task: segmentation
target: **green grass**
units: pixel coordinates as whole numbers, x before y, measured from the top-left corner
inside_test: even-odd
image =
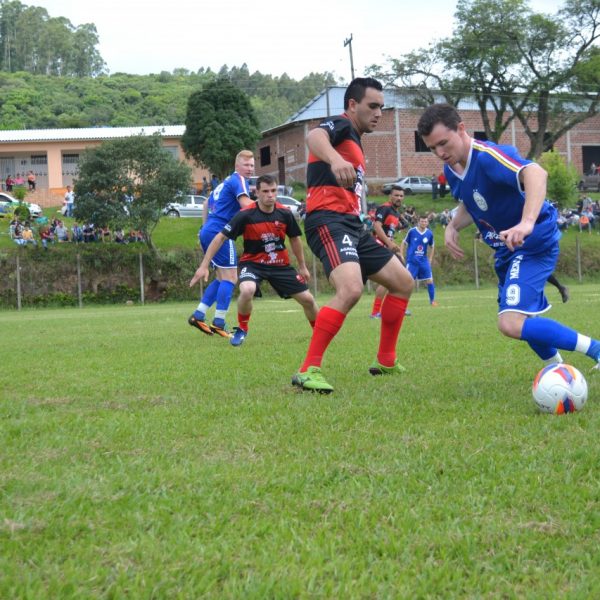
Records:
[[[592,598],[600,595],[600,501],[598,380],[589,375],[590,398],[582,413],[557,417],[537,413],[529,389],[540,363],[524,344],[502,338],[495,328],[495,289],[439,292],[440,308],[431,309],[425,292],[416,293],[399,342],[399,356],[408,373],[400,378],[373,378],[366,371],[375,354],[379,323],[368,318],[372,296],[366,296],[353,311],[325,357],[324,372],[337,391],[330,397],[296,392],[289,383],[307,348],[310,331],[297,304],[278,300],[256,301],[249,336],[241,348],[233,348],[224,340],[204,336],[184,323],[193,306],[183,304],[1,312],[0,433],[0,598]],[[597,285],[574,286],[569,304],[555,304],[552,316],[597,337],[600,296]],[[574,353],[568,360],[587,374],[590,360]]]

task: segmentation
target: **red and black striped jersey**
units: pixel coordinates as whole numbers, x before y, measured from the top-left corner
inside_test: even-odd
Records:
[[[401,218],[400,214],[394,206],[392,206],[390,202],[386,202],[378,207],[375,216],[375,221],[380,222],[386,235],[390,238],[394,237],[395,232],[406,227],[405,223]]]
[[[223,229],[221,233],[231,239],[236,239],[239,235],[243,235],[244,247],[240,262],[248,261],[266,265],[281,266],[286,266],[290,264],[288,252],[285,246],[285,237],[297,237],[303,234],[291,211],[281,203],[276,203],[275,210],[271,213],[262,212],[256,203],[238,212]]]
[[[340,155],[354,166],[357,174],[357,179],[353,188],[343,188],[339,186],[331,170],[330,165],[320,160],[309,152],[307,172],[307,188],[306,209],[307,213],[318,210],[328,210],[346,214],[359,215],[361,211],[361,199],[365,174],[365,159],[359,135],[346,114],[322,121],[318,127],[327,132],[332,145]]]

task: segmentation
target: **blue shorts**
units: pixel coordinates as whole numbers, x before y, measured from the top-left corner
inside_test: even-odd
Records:
[[[544,289],[548,278],[555,270],[559,252],[559,246],[557,242],[547,250],[541,253],[531,254],[517,251],[508,255],[496,259],[495,268],[499,280],[498,287],[498,296],[499,314],[506,312],[517,312],[529,315],[535,315],[545,312],[551,308],[544,293]]]
[[[234,241],[228,239],[223,244],[211,261],[211,265],[220,268],[237,268],[237,253]],[[220,225],[211,228],[209,223],[199,231],[199,239],[204,253],[216,235],[221,232],[222,228]]]
[[[430,263],[428,259],[418,261],[414,260],[407,262],[407,268],[414,280],[417,281],[432,279],[432,272]]]

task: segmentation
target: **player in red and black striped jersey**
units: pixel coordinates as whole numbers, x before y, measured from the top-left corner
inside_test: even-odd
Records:
[[[397,257],[386,248],[378,244],[364,228],[360,217],[365,171],[365,159],[361,143],[361,135],[374,131],[382,114],[384,99],[381,83],[371,78],[357,78],[352,81],[345,92],[343,115],[325,120],[307,135],[307,144],[310,151],[307,172],[307,209],[305,221],[305,231],[310,248],[322,262],[327,276],[335,289],[335,296],[319,312],[307,354],[299,370],[292,379],[292,383],[302,389],[327,393],[333,392],[333,388],[324,378],[321,372],[321,362],[327,348],[341,327],[348,313],[360,298],[367,277],[390,290],[382,306],[381,334],[377,359],[369,370],[372,375],[398,373],[404,369],[397,363],[396,344],[408,301],[413,289],[412,279]]]
[[[377,242],[385,246],[397,255],[402,260],[400,251],[401,249],[394,239],[396,232],[407,227],[408,224],[402,216],[400,212],[401,207],[404,200],[404,189],[400,186],[393,186],[390,195],[390,200],[377,208],[373,225],[373,234]],[[387,293],[387,289],[381,285],[377,285],[375,292],[375,297],[371,312],[371,318],[381,318],[381,309],[384,298]],[[411,314],[407,309],[405,315]]]
[[[238,324],[230,341],[233,346],[240,346],[246,337],[252,309],[252,299],[262,280],[267,280],[282,298],[293,298],[303,307],[305,315],[312,327],[317,317],[318,307],[306,283],[310,278],[310,274],[306,266],[301,239],[302,232],[291,211],[286,207],[276,202],[277,192],[277,181],[272,176],[262,175],[256,182],[257,203],[237,213],[208,246],[203,260],[190,283],[190,287],[201,279],[208,280],[210,262],[226,240],[234,240],[242,234],[244,242],[244,249],[240,261],[238,309]],[[298,272],[290,264],[289,255],[285,245],[286,235],[289,239],[291,247],[298,263]]]

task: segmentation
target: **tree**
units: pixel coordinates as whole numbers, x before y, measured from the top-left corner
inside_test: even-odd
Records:
[[[162,145],[162,138],[158,135],[138,136],[105,142],[99,147],[86,150],[82,156],[78,178],[75,182],[74,191],[76,196],[75,217],[79,220],[113,228],[127,227],[142,230],[149,246],[154,249],[151,236],[160,218],[162,209],[178,195],[188,190],[191,184],[191,170],[187,165],[174,158]]]
[[[248,97],[231,83],[228,79],[221,77],[209,83],[200,91],[193,93],[188,100],[187,112],[185,121],[186,129],[182,139],[182,146],[187,156],[193,158],[199,165],[203,165],[220,178],[223,178],[231,171],[235,155],[244,148],[254,148],[259,139],[258,123]]]
[[[530,142],[529,157],[537,157],[577,124],[598,113],[600,106],[600,51],[596,44],[600,36],[600,2],[596,0],[568,0],[555,16],[531,12],[526,0],[459,0],[455,16],[456,24],[452,37],[435,43],[427,50],[417,50],[400,59],[391,60],[389,71],[374,65],[369,71],[392,84],[399,84],[414,93],[416,107],[443,99],[455,105],[461,100],[474,99],[479,109],[487,138],[496,142],[514,118],[520,122]]]

